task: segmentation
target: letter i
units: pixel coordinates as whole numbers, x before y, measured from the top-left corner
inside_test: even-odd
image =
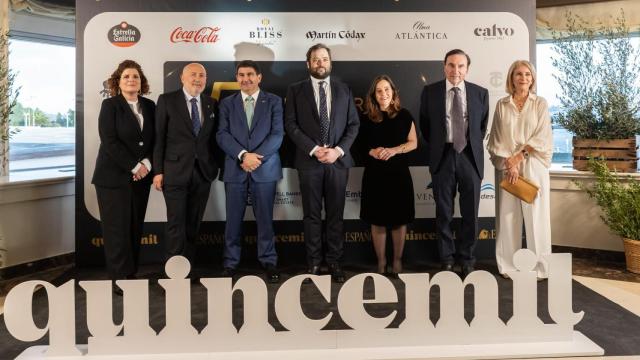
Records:
[[[185,257],[179,256],[174,256],[168,260],[165,266],[165,270],[169,279],[162,279],[157,282],[165,289],[166,313],[166,327],[160,332],[159,336],[177,336],[180,338],[187,334],[198,335],[197,331],[191,324],[190,280],[186,277],[190,270],[190,263]]]

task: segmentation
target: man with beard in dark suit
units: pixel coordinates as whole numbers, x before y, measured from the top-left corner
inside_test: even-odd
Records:
[[[181,255],[194,262],[196,240],[208,198],[212,180],[216,178],[218,171],[216,159],[217,148],[214,136],[217,126],[217,104],[211,97],[202,94],[206,84],[206,70],[200,63],[190,63],[184,67],[180,79],[184,87],[176,91],[159,95],[156,111],[156,139],[153,165],[156,171],[153,181],[156,190],[163,191],[167,212],[165,248],[167,259],[175,255]]]
[[[316,44],[309,49],[306,56],[310,78],[290,85],[287,92],[285,112],[285,130],[296,146],[295,157],[295,166],[298,171],[303,206],[305,242],[309,274],[319,275],[322,259],[322,220],[321,216],[323,199],[326,217],[326,250],[325,260],[335,282],[345,282],[345,276],[341,266],[344,239],[343,222],[345,195],[349,169],[354,163],[349,150],[358,132],[359,120],[351,91],[347,85],[330,77],[331,71],[331,51],[325,44]]]
[[[434,197],[436,205],[436,222],[439,253],[442,270],[451,271],[456,260],[461,263],[461,273],[464,277],[474,270],[475,258],[473,253],[478,232],[478,213],[484,156],[483,143],[487,128],[489,95],[487,89],[472,83],[464,81],[470,62],[469,56],[463,50],[453,49],[446,54],[444,62],[444,71],[446,79],[424,87],[421,98],[420,121],[421,130],[427,145],[429,157],[429,169],[432,179]],[[454,212],[454,202],[456,191],[460,193],[459,202],[462,219],[461,228],[457,235],[459,246],[456,250],[451,224]]]

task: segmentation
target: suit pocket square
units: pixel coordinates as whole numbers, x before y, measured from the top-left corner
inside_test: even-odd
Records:
[[[539,190],[539,186],[530,180],[523,177],[519,176],[515,184],[512,184],[504,178],[501,182],[499,186],[521,200],[531,204],[535,199]]]

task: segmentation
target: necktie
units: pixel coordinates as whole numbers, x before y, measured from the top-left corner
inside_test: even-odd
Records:
[[[199,132],[201,127],[200,116],[197,104],[197,99],[195,98],[190,99],[191,105],[191,116],[193,131],[196,136],[197,136]]]
[[[464,121],[461,97],[460,94],[460,89],[457,87],[453,87],[454,95],[452,103],[451,114],[451,126],[453,142],[453,146],[454,150],[458,153],[462,152],[466,146],[467,142],[466,137],[464,126]]]
[[[247,120],[247,124],[249,129],[251,128],[253,114],[254,112],[254,99],[251,97],[253,96],[249,96],[245,99],[244,104],[244,108]]]
[[[321,81],[317,84],[319,84],[319,110],[321,133],[321,139],[324,145],[329,145],[329,121],[327,103],[327,99],[325,89],[324,90],[325,81]]]

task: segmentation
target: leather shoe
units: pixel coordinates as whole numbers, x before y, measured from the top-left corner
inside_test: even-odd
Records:
[[[268,282],[271,283],[278,283],[280,280],[280,274],[275,265],[271,264],[267,264],[265,267],[266,277]]]
[[[233,268],[227,268],[225,267],[221,273],[220,277],[229,277],[233,278],[234,274],[235,276],[236,270]]]
[[[463,267],[462,265],[461,276],[463,278],[464,278],[472,272],[475,271],[474,266],[472,265],[464,265]]]
[[[312,275],[320,275],[320,266],[318,265],[313,265],[315,266],[311,266],[307,271],[307,274]],[[311,283],[311,279],[309,278],[305,278],[303,281],[304,285],[305,284]]]
[[[454,266],[453,268],[453,264],[449,263],[442,263],[441,266],[441,271],[452,271],[453,273]]]
[[[329,266],[329,269],[333,280],[337,283],[344,283],[345,281],[345,275],[339,264],[333,264]]]

